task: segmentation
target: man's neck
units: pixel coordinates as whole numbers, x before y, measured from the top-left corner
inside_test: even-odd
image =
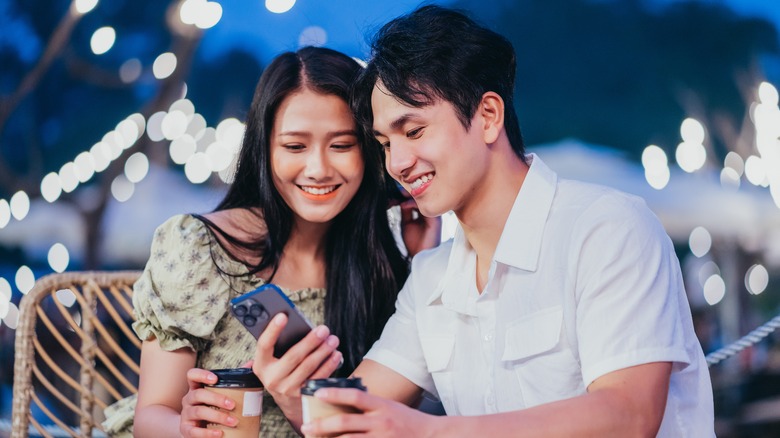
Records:
[[[455,212],[464,231],[465,238],[476,252],[477,258],[477,271],[476,280],[478,289],[481,293],[487,283],[490,264],[509,215],[527,174],[529,166],[516,156],[511,149],[499,153],[494,157],[482,184],[473,192],[463,208]]]

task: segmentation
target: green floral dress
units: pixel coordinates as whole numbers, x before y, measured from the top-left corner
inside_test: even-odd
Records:
[[[180,215],[170,218],[155,231],[150,258],[142,275],[134,286],[133,304],[137,320],[132,326],[140,339],[156,338],[164,350],[171,351],[186,347],[197,351],[196,367],[207,369],[238,367],[253,358],[257,340],[227,311],[230,300],[263,284],[263,280],[248,273],[246,266],[229,257],[205,225],[194,216]],[[108,407],[105,412],[107,419],[103,424],[110,436],[131,436],[136,397],[131,396]],[[265,437],[297,436],[270,395],[264,394],[260,436]],[[310,288],[294,291],[284,291],[314,325],[323,324],[325,289]],[[219,272],[217,265],[224,271],[238,276],[229,276]]]

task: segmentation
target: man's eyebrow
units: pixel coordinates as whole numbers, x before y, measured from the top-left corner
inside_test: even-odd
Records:
[[[396,131],[403,127],[403,125],[411,119],[416,118],[416,115],[412,113],[405,113],[394,120],[390,123],[389,127],[391,131]],[[385,136],[382,133],[375,129],[374,128],[373,132],[375,136],[380,135]]]

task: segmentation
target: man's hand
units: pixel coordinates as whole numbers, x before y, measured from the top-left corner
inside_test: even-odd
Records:
[[[422,413],[396,401],[389,400],[355,389],[325,388],[317,391],[314,396],[322,401],[333,404],[351,406],[363,412],[362,414],[343,414],[315,420],[302,426],[301,431],[307,435],[314,436],[334,436],[347,437],[364,434],[374,437],[429,437],[435,435],[435,428],[438,423],[438,417]]]

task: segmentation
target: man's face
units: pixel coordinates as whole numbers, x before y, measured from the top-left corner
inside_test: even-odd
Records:
[[[448,102],[440,100],[421,108],[412,107],[400,101],[386,91],[379,81],[373,89],[371,100],[374,122],[373,127],[375,136],[385,149],[387,170],[414,198],[421,213],[427,216],[437,216],[451,210],[457,213],[467,207],[480,186],[487,164],[487,146],[484,141],[477,117],[473,118],[471,129],[466,130],[458,118],[454,107]]]

